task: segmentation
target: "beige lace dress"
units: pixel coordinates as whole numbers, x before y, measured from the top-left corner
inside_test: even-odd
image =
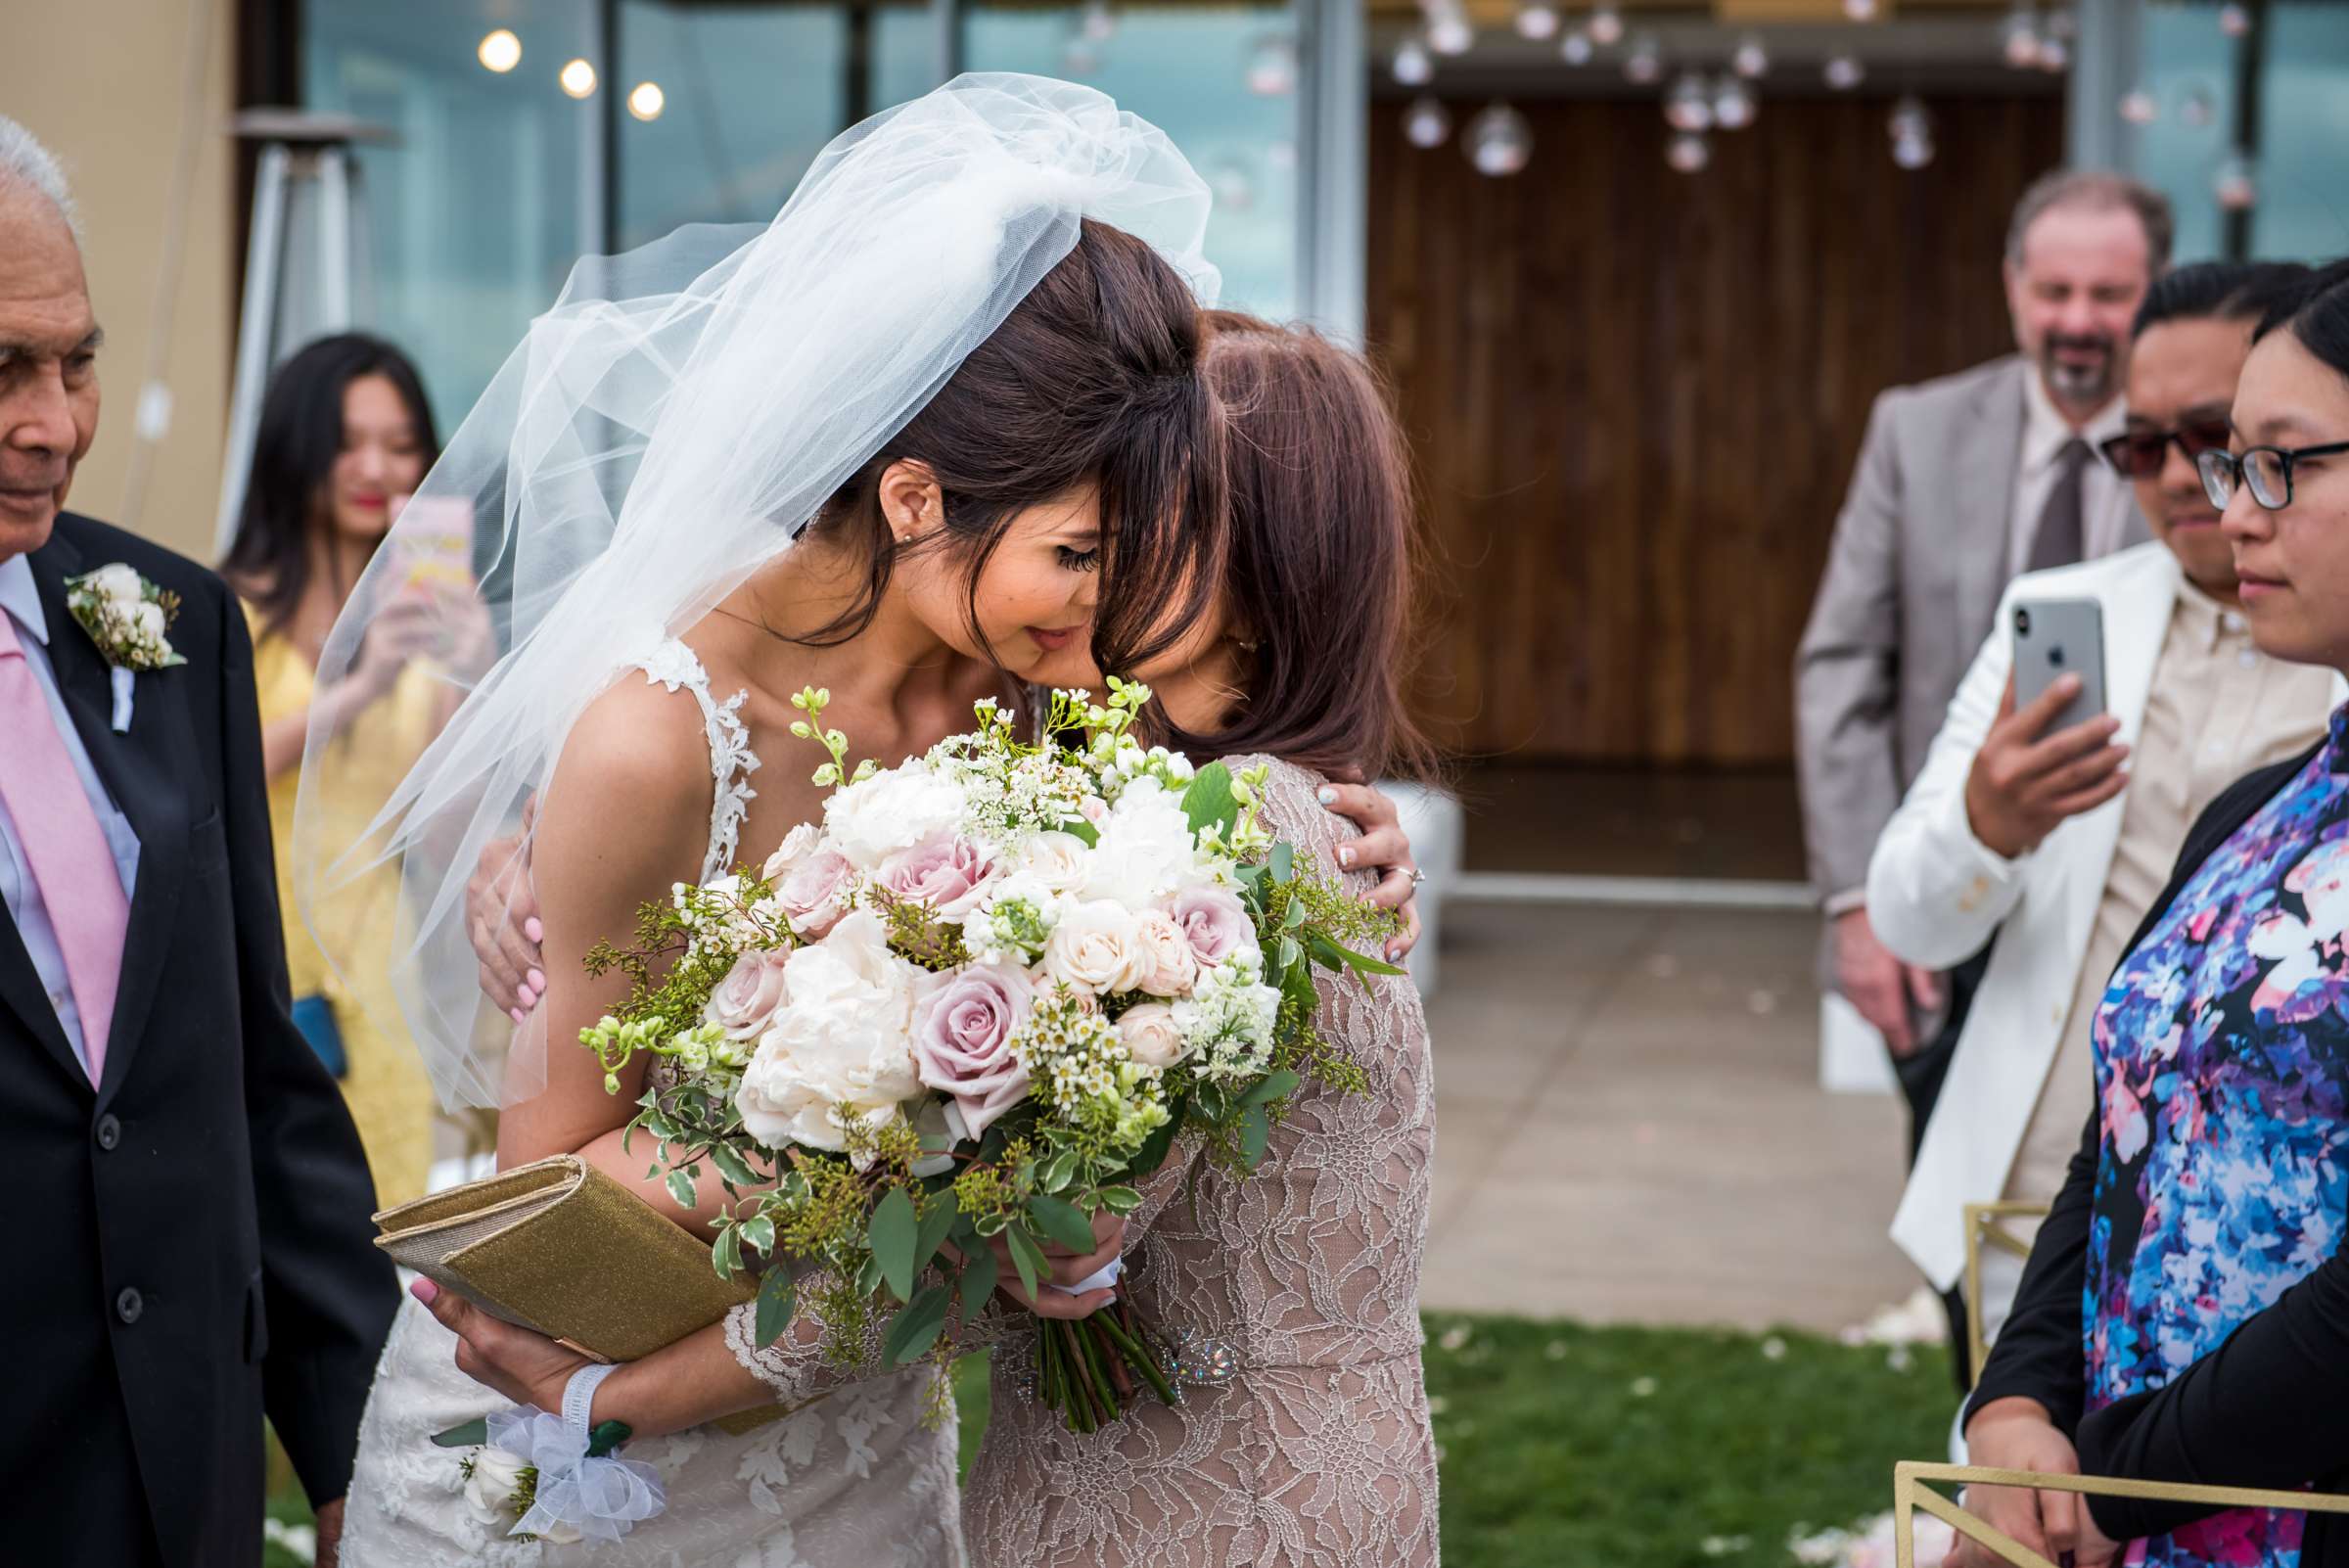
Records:
[[[1203,1173],[1194,1211],[1182,1195],[1193,1152],[1179,1143],[1128,1227],[1127,1291],[1151,1321],[1194,1328],[1231,1348],[1239,1372],[1227,1387],[1189,1389],[1179,1409],[1146,1399],[1091,1436],[1074,1435],[1031,1396],[1033,1318],[1001,1310],[963,1332],[994,1342],[992,1408],[985,1443],[964,1490],[963,1522],[971,1562],[984,1568],[1090,1564],[1181,1568],[1431,1565],[1438,1561],[1437,1471],[1422,1374],[1417,1292],[1428,1216],[1434,1122],[1430,1059],[1422,1005],[1407,980],[1319,977],[1328,1033],[1367,1073],[1368,1093],[1354,1096],[1309,1085],[1250,1178]],[[1318,775],[1273,761],[1265,809],[1271,830],[1329,867],[1352,828],[1317,804]],[[793,1403],[848,1378],[797,1334],[756,1351],[744,1323],[729,1325],[737,1357]],[[1363,892],[1371,878],[1356,872],[1348,884]]]

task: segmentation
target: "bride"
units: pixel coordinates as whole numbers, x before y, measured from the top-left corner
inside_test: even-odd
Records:
[[[826,150],[773,224],[753,235],[698,228],[627,256],[582,263],[556,308],[537,321],[412,503],[324,649],[321,679],[346,672],[367,636],[368,611],[433,540],[400,535],[486,518],[503,525],[483,591],[508,649],[355,844],[325,842],[312,806],[337,762],[312,737],[295,829],[300,899],[312,924],[373,865],[398,858],[412,922],[392,952],[333,954],[340,965],[390,964],[407,1018],[445,1099],[501,1106],[501,1166],[576,1151],[689,1228],[715,1215],[681,1206],[618,1135],[644,1084],[639,1071],[610,1094],[588,1053],[557,1048],[625,996],[623,976],[588,977],[589,949],[628,936],[638,904],[723,869],[818,812],[788,694],[827,686],[834,721],[875,756],[905,756],[967,724],[976,698],[1007,695],[1086,633],[1105,667],[1141,668],[1202,607],[1220,556],[1210,403],[1196,364],[1206,188],[1162,134],[1090,90],[1033,77],[968,76],[849,131]],[[620,1542],[566,1554],[605,1565],[958,1564],[953,1426],[922,1420],[929,1379],[919,1368],[863,1383],[738,1437],[698,1426],[628,1447],[664,1475],[669,1508]],[[457,1370],[455,1337],[409,1301],[386,1348],[362,1429],[342,1555],[347,1565],[536,1562],[544,1547],[508,1538],[509,1519],[464,1496],[456,1453],[430,1439],[503,1403]],[[484,1013],[464,915],[465,873],[533,797],[530,855],[543,914],[544,992],[519,1031]]]

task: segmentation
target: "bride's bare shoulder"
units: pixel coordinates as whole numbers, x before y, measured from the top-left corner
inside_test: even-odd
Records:
[[[632,838],[675,836],[682,848],[697,849],[705,832],[713,780],[708,740],[699,705],[689,692],[671,689],[631,670],[588,705],[566,737],[548,793],[545,810],[570,810],[604,822],[628,821]]]

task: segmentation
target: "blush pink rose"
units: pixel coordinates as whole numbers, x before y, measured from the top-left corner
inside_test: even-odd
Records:
[[[818,848],[802,854],[775,886],[774,895],[795,934],[817,941],[827,936],[847,912],[853,890],[853,869],[846,858],[830,848]]]
[[[913,1017],[913,1056],[922,1084],[950,1096],[972,1138],[981,1137],[990,1124],[1026,1098],[1030,1076],[1009,1045],[1012,1038],[1027,1016],[1034,998],[1034,986],[1025,972],[1005,965],[975,965],[954,974],[916,1004]]]
[[[1241,899],[1224,888],[1205,886],[1179,892],[1171,902],[1169,912],[1188,942],[1192,952],[1203,967],[1216,965],[1234,952],[1258,946],[1254,925]]]
[[[1149,969],[1136,988],[1151,994],[1169,997],[1188,996],[1198,978],[1199,966],[1184,931],[1170,914],[1157,910],[1147,910],[1136,919],[1136,945]]]
[[[713,993],[705,1009],[705,1021],[721,1029],[729,1039],[754,1039],[762,1033],[783,994],[785,962],[791,954],[789,948],[770,951],[746,952]]]
[[[988,851],[953,832],[936,832],[883,861],[876,878],[880,886],[899,899],[924,902],[942,919],[958,919],[976,909],[997,873],[995,858]]]

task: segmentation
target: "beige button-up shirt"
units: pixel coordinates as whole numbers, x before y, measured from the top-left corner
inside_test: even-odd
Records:
[[[2094,1100],[2093,1021],[2128,941],[2168,883],[2190,826],[2217,796],[2242,775],[2304,751],[2325,734],[2336,677],[2330,669],[2285,664],[2263,655],[2252,642],[2244,619],[2182,578],[2132,757],[2119,835],[2054,1060],[2009,1176],[2005,1195],[2012,1201],[2049,1202],[2059,1192]]]

